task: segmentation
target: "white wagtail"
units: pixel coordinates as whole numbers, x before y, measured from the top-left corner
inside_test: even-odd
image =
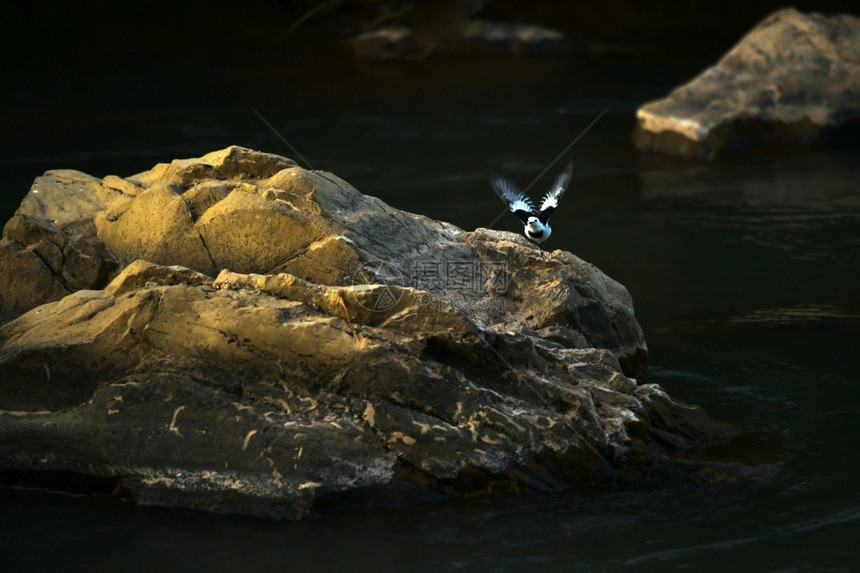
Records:
[[[506,203],[510,211],[522,220],[524,227],[524,233],[527,238],[536,243],[542,243],[550,237],[552,230],[549,224],[549,218],[558,205],[559,200],[565,192],[570,182],[574,163],[570,161],[556,178],[549,190],[545,195],[538,210],[529,197],[523,193],[515,183],[507,177],[501,176],[491,171],[489,175],[490,184],[499,197]]]

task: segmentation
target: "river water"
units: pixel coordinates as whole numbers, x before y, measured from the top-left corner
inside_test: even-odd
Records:
[[[119,67],[107,73],[108,93],[92,87],[92,76],[64,78],[67,94],[44,95],[49,81],[40,79],[2,96],[22,114],[14,146],[4,142],[4,180],[0,188],[0,212],[6,221],[36,175],[49,168],[76,168],[98,176],[129,175],[177,157],[193,157],[234,143],[297,158],[285,140],[313,167],[331,171],[394,206],[472,229],[490,224],[503,208],[485,181],[490,164],[526,186],[608,106],[608,112],[569,151],[577,164],[572,185],[553,219],[554,233],[547,247],[568,250],[598,266],[630,289],[651,351],[650,377],[678,400],[699,404],[714,416],[747,429],[752,437],[724,455],[770,469],[762,483],[579,495],[557,494],[439,504],[401,510],[332,514],[300,523],[275,523],[248,518],[136,507],[106,496],[77,497],[22,490],[0,490],[0,563],[5,571],[187,570],[514,571],[690,570],[701,571],[856,571],[860,566],[860,452],[860,381],[855,367],[860,332],[860,151],[846,147],[802,153],[750,153],[706,164],[637,155],[628,145],[636,107],[692,77],[720,53],[700,53],[537,58],[482,56],[379,65],[311,61],[289,66],[270,61],[237,68],[234,62],[208,72],[206,84],[178,89],[170,82],[191,73],[184,65],[150,67],[142,96],[129,86],[141,71]],[[506,214],[494,227],[519,231],[516,219]],[[550,182],[555,167],[534,187],[536,196]]]

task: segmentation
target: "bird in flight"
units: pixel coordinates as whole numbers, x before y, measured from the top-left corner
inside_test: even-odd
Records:
[[[511,212],[521,219],[524,225],[524,233],[527,238],[536,243],[540,244],[549,238],[552,232],[548,219],[557,207],[571,180],[574,162],[570,161],[559,174],[537,208],[529,197],[523,193],[513,181],[506,177],[490,172],[489,177],[490,184],[496,193],[506,204]]]

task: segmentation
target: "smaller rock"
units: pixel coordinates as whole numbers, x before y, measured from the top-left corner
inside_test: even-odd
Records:
[[[574,45],[561,31],[548,28],[542,26],[509,22],[504,22],[481,20],[473,20],[467,27],[463,37],[473,45],[480,48],[495,51],[532,54],[539,53],[559,53],[571,51]]]
[[[350,41],[357,57],[362,60],[369,61],[401,59],[413,59],[426,55],[425,50],[415,50],[408,41],[411,36],[411,32],[408,28],[399,27],[395,28],[384,28],[363,32]]]
[[[438,52],[448,53],[474,49],[497,52],[533,54],[562,53],[584,48],[573,43],[563,32],[541,26],[521,23],[480,20],[473,20],[460,25],[434,30],[417,30],[407,27],[396,27],[380,28],[364,32],[352,39],[351,43],[357,57],[365,61],[394,60],[417,60]]]
[[[641,150],[710,160],[725,152],[753,147],[805,146],[827,140],[857,128],[860,123],[860,18],[845,14],[830,16],[815,13],[805,14],[789,8],[771,14],[751,31],[716,64],[685,85],[676,89],[665,98],[645,104],[637,112],[637,126],[633,136],[634,145]]]

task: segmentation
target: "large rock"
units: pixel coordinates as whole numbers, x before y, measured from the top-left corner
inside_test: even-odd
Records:
[[[398,505],[478,493],[738,478],[743,473],[733,466],[679,456],[688,450],[732,438],[737,430],[711,419],[701,409],[675,402],[658,386],[642,382],[648,353],[626,289],[591,265],[564,251],[542,258],[520,235],[483,229],[472,232],[398,210],[362,194],[330,173],[304,171],[286,160],[240,148],[231,148],[198,159],[179,161],[127,179],[89,180],[93,190],[68,212],[111,270],[109,283],[44,295],[58,300],[37,306],[0,328],[0,475],[8,481],[67,489],[70,483],[107,485],[144,503],[295,518],[325,507]],[[14,252],[36,250],[42,228],[59,215],[49,197],[41,194],[41,216],[27,198],[16,216],[36,229],[28,233],[7,225],[8,238],[17,242]],[[56,220],[69,244],[81,239]],[[66,276],[60,263],[50,277]]]
[[[645,104],[637,112],[637,126],[632,139],[639,150],[710,159],[724,152],[756,146],[795,146],[830,140],[856,130],[860,124],[860,18],[845,14],[826,16],[817,13],[803,14],[794,9],[783,9],[769,16],[752,30],[716,64],[688,83],[676,89],[665,98]]]

